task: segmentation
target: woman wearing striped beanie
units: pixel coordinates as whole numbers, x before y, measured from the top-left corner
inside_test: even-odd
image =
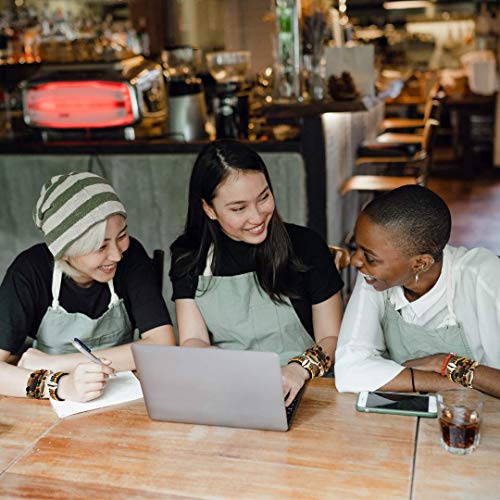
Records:
[[[138,331],[141,343],[175,345],[171,320],[149,258],[141,244],[128,235],[125,208],[111,185],[103,178],[87,171],[54,176],[43,186],[33,214],[36,226],[42,231],[46,243],[36,245],[21,253],[9,268],[0,289],[0,394],[40,398],[47,397],[77,401],[87,401],[101,396],[107,377],[114,372],[135,368],[130,347]],[[90,362],[72,346],[72,340],[77,337],[93,350],[100,350],[101,364]],[[33,347],[24,352],[16,368],[6,363],[9,357],[19,352],[30,336],[34,340]]]

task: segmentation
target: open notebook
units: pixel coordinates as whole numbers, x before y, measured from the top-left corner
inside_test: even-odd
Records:
[[[139,381],[131,371],[117,373],[114,377],[109,378],[103,395],[96,399],[88,402],[82,403],[67,401],[57,401],[50,399],[52,406],[57,413],[58,417],[63,418],[74,414],[135,400],[143,397],[143,395]]]

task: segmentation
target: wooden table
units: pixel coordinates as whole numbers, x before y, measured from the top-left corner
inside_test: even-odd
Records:
[[[47,402],[0,397],[0,497],[19,498],[250,498],[418,498],[451,496],[451,485],[460,484],[459,496],[494,497],[499,491],[498,467],[493,470],[500,454],[500,401],[491,399],[487,403],[482,445],[473,455],[456,458],[439,448],[437,420],[359,413],[355,409],[355,395],[336,393],[332,379],[314,380],[307,389],[291,430],[287,432],[258,431],[150,421],[142,400],[118,407],[108,408],[59,420]]]

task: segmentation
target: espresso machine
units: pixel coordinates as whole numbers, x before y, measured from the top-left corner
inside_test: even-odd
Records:
[[[164,74],[168,82],[169,106],[169,126],[170,138],[175,141],[193,141],[207,139],[207,134],[205,130],[206,118],[206,107],[204,89],[201,79],[197,78],[196,74],[201,62],[201,52],[199,48],[186,45],[180,45],[165,49],[162,54],[162,61],[164,69]]]
[[[245,80],[250,66],[250,52],[246,51],[221,51],[206,54],[207,66],[211,74],[216,81],[215,95],[213,103],[215,119],[216,138],[225,138],[244,139],[248,138],[249,104],[249,94]]]

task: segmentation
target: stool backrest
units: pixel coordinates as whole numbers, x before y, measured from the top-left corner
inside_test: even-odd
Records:
[[[349,251],[345,248],[337,246],[329,245],[329,249],[334,261],[337,268],[340,271],[344,269],[350,265],[350,255]]]
[[[441,101],[438,99],[429,99],[426,103],[424,113],[424,122],[431,118],[436,119],[439,121],[441,108]]]
[[[422,145],[422,150],[427,154],[425,155],[430,156],[436,135],[439,125],[439,121],[433,118],[429,118],[425,123],[424,127]]]
[[[441,94],[443,93],[443,89],[442,85],[438,82],[435,82],[432,86],[429,92],[428,96],[428,100],[439,99]]]

